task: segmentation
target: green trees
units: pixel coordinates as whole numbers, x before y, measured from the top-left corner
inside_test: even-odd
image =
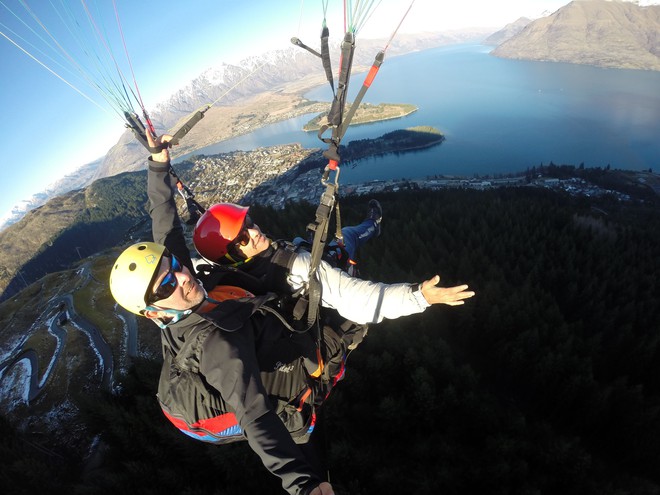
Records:
[[[363,274],[394,282],[393,273],[415,282],[439,272],[445,285],[468,282],[478,294],[462,308],[430,308],[423,315],[378,325],[350,364],[345,385],[336,392],[361,403],[363,394],[380,407],[352,431],[360,447],[376,445],[376,453],[388,448],[388,457],[375,462],[371,468],[395,473],[399,462],[411,469],[410,448],[423,453],[412,465],[426,468],[406,479],[408,492],[434,493],[425,483],[432,477],[444,493],[484,492],[489,493],[615,493],[618,489],[655,494],[659,480],[653,466],[660,462],[656,440],[660,416],[657,410],[659,353],[657,329],[660,318],[658,271],[660,215],[650,207],[597,202],[535,189],[480,191],[449,191],[380,197],[385,213],[382,236],[362,250]],[[363,384],[362,360],[369,362],[372,385],[356,392],[351,375],[356,369]],[[443,366],[422,366],[420,362],[438,340],[449,356],[440,352],[435,355]],[[374,343],[386,338],[387,355],[374,358]],[[397,428],[385,425],[384,418],[398,418]],[[385,483],[360,493],[387,489]],[[390,371],[391,363],[397,363],[395,377]],[[345,411],[339,412],[337,422],[342,423]]]
[[[478,295],[461,307],[434,307],[419,315],[372,326],[365,342],[349,357],[346,377],[324,407],[326,446],[333,482],[339,493],[474,493],[651,494],[660,491],[660,407],[660,303],[660,213],[652,207],[573,197],[539,189],[520,188],[483,191],[406,192],[379,196],[384,212],[382,235],[362,248],[359,266],[364,277],[389,282],[419,282],[439,272],[444,286],[468,282]],[[217,471],[225,489],[199,478],[189,491],[204,487],[227,494],[240,485],[247,494],[257,478],[277,490],[247,450],[242,446],[204,447],[204,463],[221,457],[220,464],[203,464]],[[188,439],[154,422],[149,438],[163,437],[138,456],[144,468],[154,459],[163,473],[191,469],[201,450]],[[253,206],[251,215],[275,237],[292,238],[313,218],[314,206],[292,204],[283,212]],[[153,396],[134,402],[122,422],[145,421],[157,413]],[[345,224],[361,221],[366,201],[363,197],[342,200],[342,217]],[[130,444],[100,429],[114,457],[123,458]],[[123,435],[131,439],[135,427],[126,426]],[[255,469],[237,466],[234,455]],[[163,453],[175,448],[176,457]]]
[[[459,190],[406,192],[378,195],[384,211],[382,235],[361,249],[359,264],[363,277],[388,282],[419,282],[439,272],[443,286],[468,283],[478,294],[461,307],[433,307],[418,315],[371,326],[367,339],[349,356],[345,381],[335,389],[323,410],[325,444],[332,480],[338,493],[495,494],[657,494],[660,490],[660,343],[660,213],[654,206],[588,198],[581,199],[541,189],[521,188],[484,191]],[[216,447],[198,444],[175,431],[162,417],[154,395],[159,363],[137,362],[118,396],[88,405],[89,424],[98,431],[106,450],[103,464],[72,484],[72,492],[106,493],[135,488],[143,492],[218,493],[278,493],[278,486],[245,444]],[[254,219],[277,239],[298,236],[313,217],[315,206],[290,204],[284,212],[256,206],[250,210]],[[366,198],[342,199],[342,219],[346,225],[363,220]]]

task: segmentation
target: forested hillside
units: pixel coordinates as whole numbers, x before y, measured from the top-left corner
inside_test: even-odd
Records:
[[[0,301],[10,297],[32,282],[49,273],[69,268],[74,262],[98,252],[130,240],[133,231],[145,227],[149,230],[147,210],[146,176],[144,172],[125,173],[112,177],[98,180],[86,188],[55,198],[39,208],[32,211],[21,221],[9,227],[0,234],[0,293]]]
[[[322,425],[317,430],[337,493],[492,494],[656,494],[660,492],[660,286],[660,212],[657,205],[573,196],[535,188],[407,192],[378,196],[384,208],[382,235],[362,249],[360,268],[365,279],[418,282],[439,272],[443,286],[468,283],[477,295],[461,307],[434,307],[419,315],[371,326],[367,340],[349,357],[346,377],[325,406]],[[31,448],[5,424],[0,447],[3,453],[3,481],[14,492],[53,486],[53,481],[71,493],[220,493],[225,494],[278,493],[279,482],[270,476],[244,443],[216,447],[198,444],[175,431],[160,413],[155,396],[160,363],[136,359],[117,394],[85,405],[87,424],[102,440],[101,461],[85,469],[73,467],[71,460],[47,458]],[[313,218],[313,205],[291,205],[283,212],[253,206],[251,216],[276,237],[292,238]],[[366,208],[366,198],[351,198],[341,203],[344,223],[360,222]]]

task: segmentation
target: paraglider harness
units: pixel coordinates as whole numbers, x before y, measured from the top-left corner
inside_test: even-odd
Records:
[[[312,239],[311,252],[311,262],[307,295],[300,298],[294,316],[301,319],[307,313],[307,323],[310,329],[316,320],[321,296],[321,286],[316,274],[322,258],[327,251],[329,223],[334,210],[336,217],[336,227],[335,238],[339,246],[343,247],[343,238],[341,230],[341,219],[338,198],[340,163],[340,144],[364,96],[374,80],[385,58],[385,53],[405,18],[414,4],[413,0],[385,46],[375,57],[371,67],[354,101],[345,113],[346,101],[355,50],[355,31],[348,28],[341,43],[340,64],[336,91],[331,64],[328,39],[329,31],[324,17],[321,35],[321,49],[320,53],[306,45],[297,37],[290,39],[293,44],[306,50],[321,59],[327,79],[334,96],[327,118],[327,122],[321,126],[318,132],[318,138],[329,146],[322,154],[329,161],[322,174],[321,183],[325,188],[315,214],[315,220],[306,227]],[[331,137],[322,136],[331,129]],[[335,177],[329,179],[333,171]]]
[[[342,351],[336,375],[330,378],[323,370],[327,357],[322,355],[324,348],[324,334],[319,321],[319,309],[322,287],[317,275],[321,260],[333,251],[348,260],[348,255],[343,246],[340,211],[338,199],[341,141],[355,113],[383,63],[386,50],[413,5],[413,0],[384,49],[378,52],[358,94],[348,110],[344,113],[355,47],[355,33],[347,29],[341,47],[340,67],[336,92],[331,67],[328,43],[329,32],[324,19],[321,37],[321,54],[305,45],[297,38],[292,38],[292,43],[321,58],[326,75],[334,96],[326,123],[320,127],[318,138],[329,146],[322,155],[329,160],[322,174],[321,182],[325,187],[315,214],[315,220],[306,227],[311,240],[311,260],[307,287],[292,296],[297,300],[293,309],[294,320],[302,323],[306,313],[306,324],[299,326],[302,330],[291,327],[277,311],[271,310],[292,332],[301,333],[309,331],[313,327],[317,328],[315,337],[321,382],[326,384],[326,394],[316,405],[320,405],[332,388],[343,376],[347,352],[355,348],[366,334],[366,329],[353,333],[358,337]],[[206,441],[221,442],[236,440],[243,435],[231,414],[225,412],[208,421],[218,421],[223,433],[220,437],[213,435]],[[161,397],[161,404],[168,419],[186,434],[198,439],[208,433],[210,425],[199,422],[183,421],[169,413]],[[170,172],[177,181],[177,189],[184,199],[190,215],[187,224],[194,224],[205,209],[195,200],[192,192],[183,183],[171,168]],[[136,114],[125,114],[128,125],[142,144],[152,153],[161,151],[148,146],[144,126]],[[174,135],[168,146],[176,145],[204,115],[206,109],[197,111]],[[334,211],[336,215],[336,231],[335,236],[338,246],[329,246],[328,239],[329,224]],[[345,335],[355,331],[354,323],[344,320],[334,323],[341,329],[338,336],[346,329]],[[314,412],[306,437],[313,431],[316,418]],[[331,132],[331,137],[322,137],[329,128]],[[303,396],[301,404],[308,398]]]

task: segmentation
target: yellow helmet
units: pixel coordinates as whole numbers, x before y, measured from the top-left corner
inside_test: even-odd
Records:
[[[116,261],[111,271],[109,283],[111,292],[116,302],[126,309],[136,314],[142,314],[148,305],[146,299],[151,290],[154,277],[158,269],[160,261],[166,248],[162,245],[151,242],[142,242],[133,245],[123,251]]]

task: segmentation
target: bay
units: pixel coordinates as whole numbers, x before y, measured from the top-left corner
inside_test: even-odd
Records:
[[[357,183],[375,179],[420,178],[432,175],[493,175],[522,171],[530,167],[548,163],[606,167],[634,170],[660,170],[660,72],[610,69],[571,64],[500,59],[489,54],[490,48],[480,44],[447,46],[387,59],[364,100],[372,103],[410,103],[420,107],[418,111],[401,119],[349,127],[343,142],[376,137],[397,129],[420,125],[431,125],[441,130],[447,138],[440,146],[403,154],[393,154],[365,159],[342,168],[342,183]],[[313,133],[302,132],[302,126],[315,115],[310,114],[261,128],[249,134],[204,148],[199,153],[210,154],[297,142],[308,148],[326,148]],[[306,97],[313,100],[330,101],[333,97],[327,84],[309,92]],[[349,100],[354,97],[362,83],[363,74],[354,74],[350,83]]]

